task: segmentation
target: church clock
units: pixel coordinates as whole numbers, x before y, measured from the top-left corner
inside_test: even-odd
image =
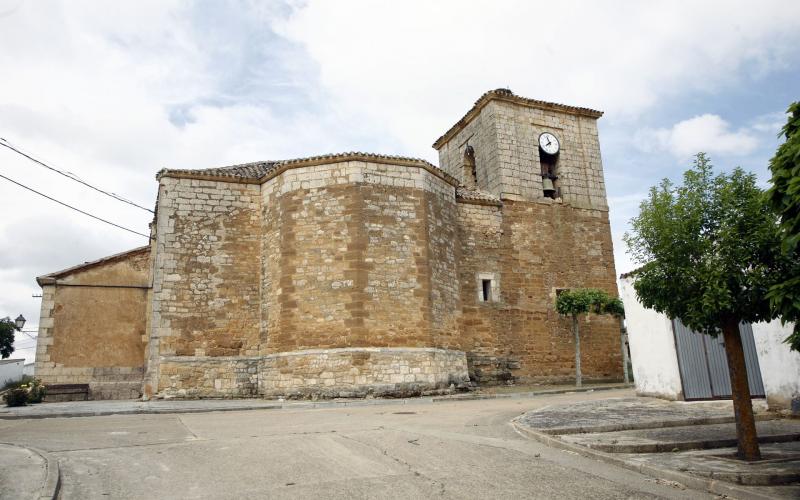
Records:
[[[539,137],[539,145],[542,150],[546,153],[550,155],[554,155],[558,153],[560,146],[558,139],[550,132],[543,132]]]

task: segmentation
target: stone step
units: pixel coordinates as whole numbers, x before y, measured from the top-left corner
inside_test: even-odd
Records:
[[[561,435],[560,439],[567,442],[610,453],[655,453],[731,447],[737,444],[735,423],[720,424],[678,426],[662,428],[594,433]],[[756,425],[760,443],[774,443],[800,441],[800,420],[759,420]]]

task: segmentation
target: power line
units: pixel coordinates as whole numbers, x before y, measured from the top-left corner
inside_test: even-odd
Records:
[[[120,196],[96,187],[84,181],[73,174],[68,172],[64,172],[49,165],[18,149],[13,146],[4,138],[0,138],[0,146],[3,146],[17,153],[42,166],[63,176],[117,200],[149,212],[154,214],[154,211],[150,209],[137,204]]]
[[[53,198],[34,189],[20,183],[1,174],[0,177],[23,188],[59,204],[95,219],[118,228],[150,239],[150,236],[125,227],[101,218]]]

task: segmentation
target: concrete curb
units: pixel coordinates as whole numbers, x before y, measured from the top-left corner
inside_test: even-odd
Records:
[[[667,453],[675,451],[685,451],[737,447],[737,438],[721,438],[719,439],[678,441],[641,444],[614,444],[610,443],[590,444],[579,444],[591,449],[608,453],[633,453],[637,454],[660,453]],[[762,444],[773,443],[782,443],[800,441],[800,433],[784,433],[758,436],[758,442]]]
[[[532,439],[551,447],[571,452],[606,463],[618,466],[641,473],[645,475],[659,479],[676,482],[696,490],[704,490],[714,494],[731,496],[737,498],[749,498],[761,500],[775,499],[770,495],[761,493],[736,484],[724,482],[717,480],[699,477],[669,469],[638,463],[620,458],[607,453],[562,441],[555,437],[535,431],[524,425],[519,424],[516,419],[511,422],[514,429],[521,435]]]
[[[61,485],[60,467],[58,461],[48,453],[42,450],[35,448],[7,442],[0,442],[0,444],[26,449],[35,453],[41,457],[45,462],[45,478],[40,487],[38,494],[34,497],[39,500],[55,500],[59,493]]]
[[[607,424],[579,427],[561,427],[542,429],[539,432],[550,435],[563,435],[584,434],[653,429],[673,427],[678,427],[700,425],[726,424],[735,422],[735,416],[719,417],[693,417],[681,419],[665,420],[651,420],[643,422],[635,422]],[[774,415],[766,413],[761,413],[754,416],[755,420],[760,421],[776,419]]]
[[[309,402],[305,401],[285,402],[278,402],[273,405],[257,404],[225,407],[221,406],[204,408],[194,407],[187,408],[169,407],[164,408],[154,407],[145,407],[125,409],[88,411],[67,411],[56,413],[24,414],[0,413],[0,420],[64,418],[118,415],[163,414],[205,413],[212,412],[295,409],[312,409],[390,405],[426,404],[497,399],[525,399],[540,396],[624,389],[631,388],[630,383],[611,386],[547,390],[516,393],[488,394],[471,394],[448,396],[433,396],[413,398],[387,399],[366,399],[335,401],[321,401]],[[265,402],[260,399],[253,399],[254,402]],[[198,400],[187,400],[188,404]]]

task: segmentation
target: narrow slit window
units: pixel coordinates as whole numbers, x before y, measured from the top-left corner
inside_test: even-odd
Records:
[[[492,291],[491,280],[487,279],[482,279],[482,299],[485,303],[491,300],[491,293]]]

